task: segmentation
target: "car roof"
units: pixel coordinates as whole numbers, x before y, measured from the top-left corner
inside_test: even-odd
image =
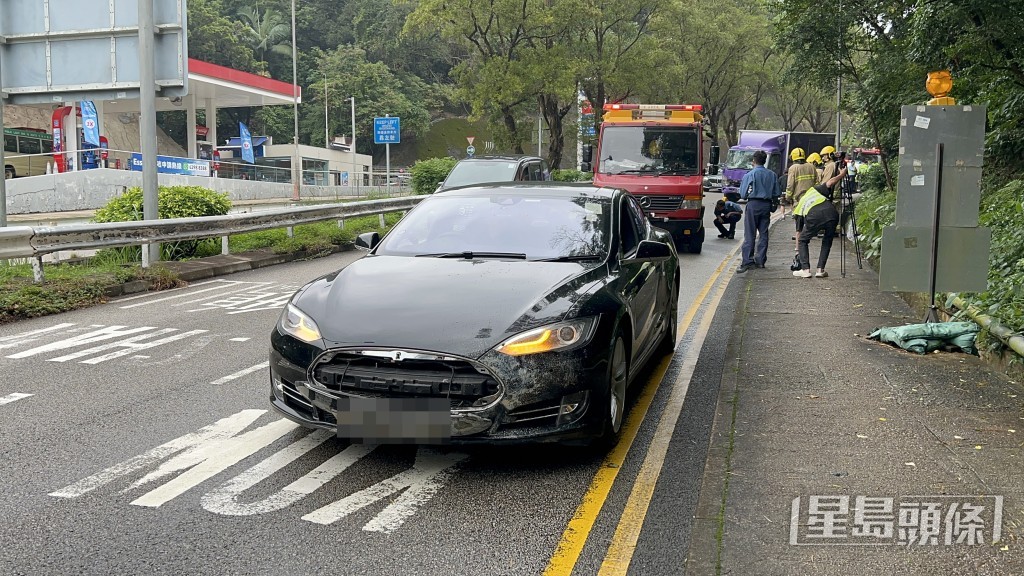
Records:
[[[460,162],[485,161],[512,161],[535,160],[543,160],[539,157],[530,155],[509,154],[507,155],[493,155],[473,156],[473,157],[460,160]]]
[[[540,181],[542,182],[524,182],[489,184],[475,184],[452,188],[433,194],[433,196],[452,196],[473,197],[495,195],[548,196],[556,196],[560,193],[570,193],[576,196],[583,196],[598,199],[612,199],[619,189],[604,187],[596,187],[591,184],[562,182]]]

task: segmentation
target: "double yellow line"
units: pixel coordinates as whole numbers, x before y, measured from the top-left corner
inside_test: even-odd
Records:
[[[543,576],[570,576],[620,469],[668,369],[672,356],[667,356],[659,363],[650,379],[658,384],[647,385],[630,412],[621,432],[620,440],[603,461],[563,534],[544,572]],[[626,506],[607,555],[602,565],[600,574],[624,574],[629,565],[668,446],[696,361],[703,336],[692,343],[680,378],[684,383],[676,386],[664,413],[668,418],[663,417]],[[677,337],[681,339],[685,335],[708,295],[738,250],[738,246],[726,256],[695,298],[680,324]],[[710,326],[714,305],[705,312],[702,328]],[[728,283],[724,281],[715,298],[715,306]]]

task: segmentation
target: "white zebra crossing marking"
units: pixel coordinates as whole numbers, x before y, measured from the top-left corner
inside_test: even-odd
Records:
[[[132,505],[157,508],[271,445],[299,426],[287,420],[280,419],[247,432],[243,432],[267,411],[263,410],[244,410],[192,433],[187,434],[51,493],[54,497],[77,498],[105,485],[153,466],[158,466],[120,492],[127,493],[180,473],[163,484],[134,499]],[[278,511],[295,504],[333,480],[376,449],[373,445],[350,445],[288,485],[267,497],[255,502],[239,502],[243,493],[262,482],[272,481],[274,475],[333,438],[332,432],[318,430],[299,438],[202,496],[201,505],[207,511],[226,516],[248,516]],[[433,497],[451,477],[456,469],[468,456],[460,453],[446,453],[420,447],[412,467],[305,515],[301,519],[321,525],[330,525],[367,507],[390,498],[395,497],[384,509],[361,528],[366,531],[390,534],[398,529]]]
[[[14,393],[1,397],[0,398],[0,405],[8,404],[26,398],[33,396],[33,394],[21,393]]]
[[[100,343],[104,344],[64,354],[48,360],[54,362],[64,362],[86,358],[80,363],[93,365],[110,360],[131,355],[166,344],[209,332],[205,330],[193,330],[181,332],[173,328],[159,328],[148,326],[130,328],[119,325],[109,326],[91,325],[95,330],[82,334],[76,334],[58,341],[38,346],[5,356],[12,359],[22,359],[54,352],[65,352],[73,348]],[[30,343],[41,334],[50,334],[57,330],[74,326],[74,324],[60,324],[54,327],[8,337],[12,342],[8,347]],[[0,339],[0,348],[4,342]]]
[[[265,369],[269,367],[269,360],[220,378],[210,383],[212,385],[221,385],[249,374],[255,372]]]

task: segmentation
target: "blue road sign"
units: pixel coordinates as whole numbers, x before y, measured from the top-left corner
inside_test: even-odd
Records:
[[[374,117],[374,144],[395,144],[400,143],[400,117]]]
[[[469,145],[466,150],[467,156],[473,156],[475,153],[475,147],[471,145]]]

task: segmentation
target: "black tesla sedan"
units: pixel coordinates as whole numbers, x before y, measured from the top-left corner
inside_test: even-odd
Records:
[[[362,235],[356,242],[370,254],[339,271],[317,278],[296,292],[271,335],[270,362],[273,407],[303,426],[336,430],[339,437],[371,443],[459,443],[556,440],[584,443],[614,441],[622,424],[627,386],[650,357],[673,350],[676,334],[679,281],[678,259],[669,234],[651,226],[633,196],[618,189],[544,182],[459,188],[433,195],[413,209],[381,240],[376,233]]]

